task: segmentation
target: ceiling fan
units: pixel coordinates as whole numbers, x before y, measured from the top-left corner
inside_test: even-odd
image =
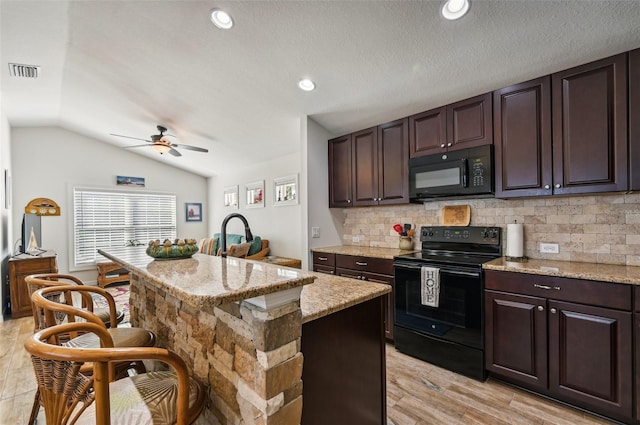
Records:
[[[182,156],[180,152],[174,148],[177,147],[194,151],[207,153],[208,149],[188,145],[172,143],[167,137],[176,137],[169,134],[164,134],[167,132],[167,128],[163,126],[157,125],[158,134],[149,136],[151,140],[110,133],[110,135],[138,140],[142,140],[151,144],[146,144],[130,146],[125,147],[125,149],[150,146],[157,152],[161,154],[168,153],[177,157]]]

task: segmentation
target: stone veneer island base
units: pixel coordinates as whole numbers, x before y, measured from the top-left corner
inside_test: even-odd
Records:
[[[209,401],[197,424],[247,425],[386,424],[386,401],[383,320],[383,295],[391,291],[389,286],[337,277],[323,276],[252,261],[197,255],[191,259],[160,262],[131,263],[101,251],[106,256],[132,271],[130,307],[132,325],[150,329],[158,335],[158,345],[173,350],[183,358],[195,378],[208,385]],[[275,305],[263,300],[274,294],[294,294],[276,299]],[[302,295],[297,299],[295,289],[303,285]]]

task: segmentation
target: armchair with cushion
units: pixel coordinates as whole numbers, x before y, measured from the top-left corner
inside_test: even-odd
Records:
[[[228,250],[227,255],[231,257],[238,257],[255,260],[259,260],[265,258],[269,253],[269,241],[266,239],[261,239],[260,236],[255,236],[252,242],[246,242],[244,235],[231,234],[227,234],[227,242]],[[211,255],[215,255],[219,256],[221,252],[220,234],[216,233],[213,238],[205,238],[200,241],[199,246],[199,252]]]
[[[134,347],[128,348],[114,347],[114,342],[106,327],[94,323],[76,322],[50,327],[37,333],[25,343],[26,350],[30,353],[48,425],[77,425],[86,424],[97,425],[120,424],[169,424],[186,425],[194,422],[202,411],[206,400],[205,391],[202,385],[190,377],[184,361],[176,354],[168,350],[151,347]],[[143,360],[157,360],[169,365],[172,371],[151,372],[116,379],[113,363],[132,362]],[[101,342],[93,348],[84,348],[56,345],[57,335],[85,332]],[[92,376],[82,372],[86,363],[92,364]]]

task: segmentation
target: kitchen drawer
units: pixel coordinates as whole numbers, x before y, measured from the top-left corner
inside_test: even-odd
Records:
[[[313,253],[313,260],[314,268],[316,264],[317,265],[331,266],[335,266],[335,260],[336,254],[332,253],[314,252]]]
[[[313,271],[328,274],[334,275],[335,273],[335,268],[332,266],[319,265],[314,263],[313,267]]]
[[[634,310],[639,313],[640,313],[640,287],[636,285],[635,290],[635,308]],[[640,364],[639,367],[640,369]]]
[[[567,278],[512,272],[485,270],[485,288],[494,290],[541,297],[558,300],[631,311],[632,307],[632,286],[623,284]]]
[[[341,255],[336,255],[336,267],[353,270],[394,276],[393,265],[393,259],[385,259],[361,256]]]

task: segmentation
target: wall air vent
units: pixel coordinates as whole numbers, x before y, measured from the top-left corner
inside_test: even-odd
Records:
[[[20,64],[10,63],[9,64],[10,75],[14,77],[25,78],[38,78],[40,73],[40,66]]]

